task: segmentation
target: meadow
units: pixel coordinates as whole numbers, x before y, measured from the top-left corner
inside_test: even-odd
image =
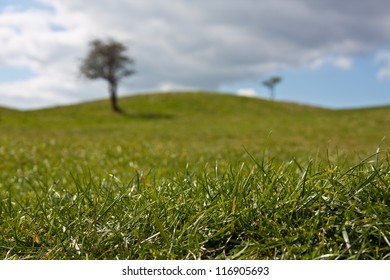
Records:
[[[125,114],[112,113],[107,100],[33,111],[18,111],[0,107],[0,258],[5,259],[390,259],[390,184],[389,161],[390,107],[338,110],[213,93],[190,92],[182,93],[147,94],[121,98],[119,103]]]

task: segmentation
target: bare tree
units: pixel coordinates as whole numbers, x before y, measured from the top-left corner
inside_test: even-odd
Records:
[[[119,81],[123,78],[134,74],[136,72],[130,67],[134,64],[134,60],[126,55],[127,48],[121,43],[111,39],[105,42],[98,40],[90,41],[90,49],[88,55],[83,60],[80,66],[80,71],[82,75],[90,79],[103,79],[107,81],[109,85],[109,90],[112,109],[115,112],[121,112],[121,110],[118,106],[117,101],[117,90]]]
[[[281,82],[282,80],[282,78],[278,76],[275,76],[263,81],[263,85],[269,88],[271,96],[270,95],[271,100],[274,100],[275,98],[275,93],[274,89],[275,85]]]

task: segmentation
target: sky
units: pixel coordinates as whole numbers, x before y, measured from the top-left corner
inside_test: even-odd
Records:
[[[34,109],[75,103],[108,97],[108,85],[103,81],[91,81],[82,78],[78,71],[81,59],[87,55],[89,41],[96,39],[114,39],[123,43],[128,47],[128,55],[134,58],[136,74],[122,81],[119,90],[120,96],[143,93],[188,90],[208,90],[261,98],[269,98],[269,91],[261,82],[273,76],[282,76],[282,82],[275,87],[276,99],[331,108],[347,108],[390,105],[390,0],[361,1],[357,0],[196,0],[97,0],[93,1],[67,0],[0,0],[0,106],[18,109]]]

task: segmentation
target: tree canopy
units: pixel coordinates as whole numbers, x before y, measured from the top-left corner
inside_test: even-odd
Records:
[[[272,101],[275,97],[274,88],[276,84],[280,83],[282,80],[282,78],[278,76],[274,76],[268,79],[263,81],[263,85],[269,88],[270,89],[271,97]]]
[[[80,71],[83,76],[90,79],[104,79],[109,83],[109,87],[112,109],[116,112],[121,112],[117,104],[117,89],[119,81],[123,78],[134,74],[135,72],[132,67],[134,60],[126,55],[127,50],[126,46],[121,43],[111,39],[105,42],[100,40],[95,40],[90,43],[90,49],[87,55],[83,60],[80,66]]]

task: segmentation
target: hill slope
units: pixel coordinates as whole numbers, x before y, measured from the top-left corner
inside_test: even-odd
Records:
[[[389,108],[335,111],[292,104],[217,94],[185,93],[134,96],[122,99],[120,103],[127,113],[123,115],[112,114],[107,100],[78,105],[28,112],[3,111],[0,127],[0,257],[4,259],[389,259],[390,207],[390,178],[388,158],[373,157],[360,163],[359,159],[373,154],[384,136],[389,133]],[[388,143],[385,139],[381,148],[387,151]]]
[[[134,161],[136,166],[154,167],[163,165],[164,168],[183,166],[187,163],[215,163],[216,161],[230,163],[240,162],[249,158],[248,152],[259,158],[266,149],[268,155],[280,160],[289,160],[293,158],[311,158],[319,155],[321,157],[346,156],[360,159],[375,153],[382,140],[390,131],[390,107],[355,110],[330,110],[289,103],[285,103],[220,94],[192,93],[176,93],[174,94],[159,94],[141,95],[122,98],[119,103],[127,113],[123,115],[112,114],[107,100],[28,112],[3,111],[0,127],[2,144],[16,142],[27,147],[38,143],[43,146],[49,143],[76,149],[88,151],[98,159],[121,151],[122,160],[128,164]],[[382,149],[387,149],[389,144],[386,139],[382,144]]]

